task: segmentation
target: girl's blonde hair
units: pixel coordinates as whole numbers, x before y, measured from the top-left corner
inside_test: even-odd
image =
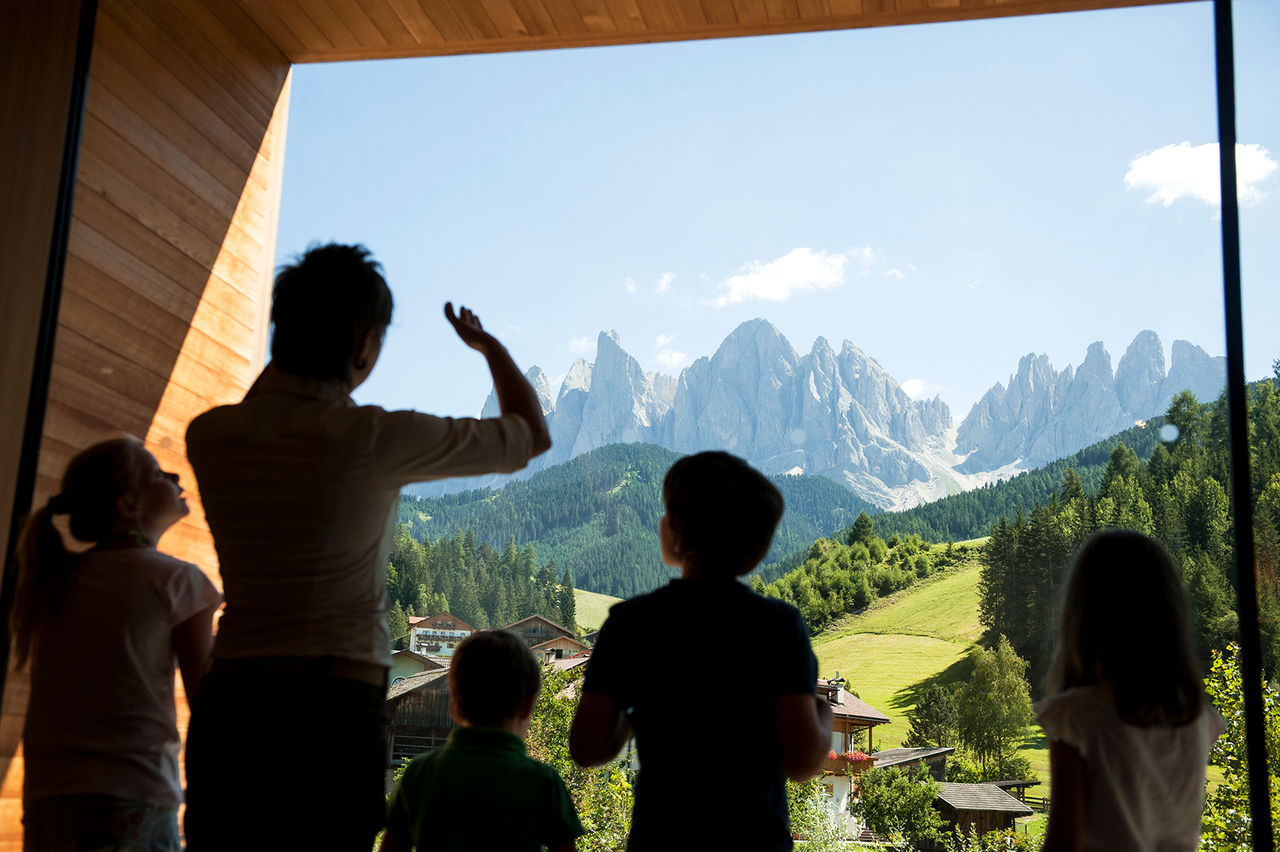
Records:
[[[1129,530],[1107,529],[1095,534],[1077,551],[1063,599],[1057,651],[1045,683],[1049,693],[1105,681],[1113,685],[1118,713],[1125,722],[1140,726],[1185,724],[1198,717],[1203,701],[1202,677],[1194,654],[1186,594],[1170,557],[1162,545],[1147,536]]]
[[[119,498],[137,492],[144,467],[145,447],[135,437],[121,437],[98,443],[80,452],[68,464],[61,482],[61,491],[28,517],[20,533],[17,552],[19,573],[10,623],[18,669],[22,668],[28,659],[35,633],[44,622],[63,606],[71,585],[77,555],[67,549],[53,521],[55,515],[69,514],[69,528],[74,539],[99,545],[109,542],[118,532]]]

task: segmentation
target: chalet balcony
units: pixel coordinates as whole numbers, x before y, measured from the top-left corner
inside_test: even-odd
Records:
[[[832,775],[847,776],[857,776],[873,766],[876,759],[860,751],[838,753],[833,750],[828,752],[828,755],[822,766],[823,771]]]

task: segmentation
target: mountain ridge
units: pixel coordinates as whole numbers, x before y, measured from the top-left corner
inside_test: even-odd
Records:
[[[834,480],[884,510],[902,509],[994,482],[1060,458],[1162,412],[1175,392],[1189,388],[1200,400],[1216,396],[1225,381],[1225,361],[1188,342],[1176,339],[1167,372],[1161,338],[1152,330],[1139,331],[1113,370],[1110,354],[1099,340],[1089,345],[1082,363],[1057,371],[1045,354],[1024,354],[1006,384],[996,381],[957,426],[942,398],[913,399],[876,359],[845,338],[838,351],[821,335],[803,356],[769,321],[758,317],[736,327],[710,356],[699,357],[676,377],[645,370],[623,347],[616,331],[600,332],[594,363],[575,358],[555,395],[541,367],[534,366],[526,373],[548,418],[553,448],[514,477],[494,475],[409,486],[410,494],[432,496],[483,487],[499,487],[612,443],[649,442],[681,454],[715,448],[737,453],[768,474],[812,473]],[[487,417],[499,412],[492,392],[481,411]]]

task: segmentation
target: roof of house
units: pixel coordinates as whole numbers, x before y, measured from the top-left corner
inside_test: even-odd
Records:
[[[411,617],[409,621],[411,627],[420,627],[425,628],[429,626],[433,626],[435,621],[442,619],[447,619],[454,623],[453,626],[444,629],[460,629],[474,632],[475,628],[450,613],[437,613],[436,615],[415,620]]]
[[[855,696],[846,690],[841,693],[840,703],[830,703],[831,713],[835,717],[844,718],[867,723],[872,726],[891,722],[889,717]],[[835,696],[828,696],[829,703],[830,698]]]
[[[559,670],[566,671],[577,667],[586,663],[591,658],[589,654],[584,653],[576,656],[549,660],[548,665]]]
[[[1032,809],[993,784],[987,783],[959,783],[943,782],[938,784],[937,799],[956,811],[980,811],[1013,813],[1019,815],[1032,815]]]
[[[558,636],[535,645],[531,646],[531,650],[536,651],[553,645],[553,643],[562,643],[566,642],[570,643],[583,651],[589,651],[590,647],[574,638],[564,636]]]
[[[387,693],[387,700],[390,701],[401,697],[416,690],[430,686],[437,688],[447,685],[447,669],[437,669],[409,676],[402,681],[390,686]]]
[[[882,750],[874,754],[875,765],[880,768],[892,767],[915,762],[925,762],[932,758],[956,751],[954,747],[926,748],[908,748],[902,747]]]
[[[517,629],[522,625],[535,620],[540,621],[561,632],[569,637],[574,637],[574,632],[550,620],[543,616],[535,614],[503,627],[504,630],[518,631]]]
[[[430,669],[447,668],[449,664],[449,658],[426,655],[421,654],[408,650],[396,650],[391,652],[393,658],[405,658],[412,659],[426,666]]]

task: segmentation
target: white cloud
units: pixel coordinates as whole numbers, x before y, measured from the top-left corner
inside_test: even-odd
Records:
[[[1219,170],[1219,143],[1208,143],[1192,147],[1189,141],[1165,146],[1139,156],[1132,161],[1123,179],[1128,188],[1152,193],[1145,199],[1150,203],[1158,202],[1167,207],[1184,196],[1215,206],[1221,205]],[[1277,163],[1260,144],[1236,145],[1237,193],[1242,204],[1253,204],[1262,200],[1266,191],[1260,186],[1277,168]]]
[[[657,281],[654,289],[657,294],[669,292],[671,281],[675,278],[675,273],[667,272],[661,275]]]
[[[571,338],[568,343],[568,349],[576,354],[585,354],[590,352],[594,347],[595,341],[591,338],[583,336]]]
[[[675,335],[659,334],[655,341],[655,347],[661,349],[668,346],[676,340]]]
[[[628,293],[633,293],[637,290],[636,285],[633,279],[627,276],[623,283],[624,290]]]
[[[875,253],[868,247],[858,248],[845,253],[816,252],[801,246],[770,262],[751,261],[719,285],[722,294],[710,302],[719,307],[754,300],[780,302],[788,300],[793,294],[811,290],[831,290],[840,287],[845,281],[848,266],[852,265],[855,276],[867,275]]]
[[[911,378],[901,383],[901,388],[906,394],[914,399],[920,400],[929,398],[931,394],[936,394],[939,388],[930,388],[923,380],[916,378]]]
[[[896,267],[891,269],[884,273],[885,277],[900,280],[906,277],[906,273]]]
[[[677,371],[689,363],[690,359],[688,354],[672,349],[663,349],[654,357],[654,361],[660,367],[672,372]]]

